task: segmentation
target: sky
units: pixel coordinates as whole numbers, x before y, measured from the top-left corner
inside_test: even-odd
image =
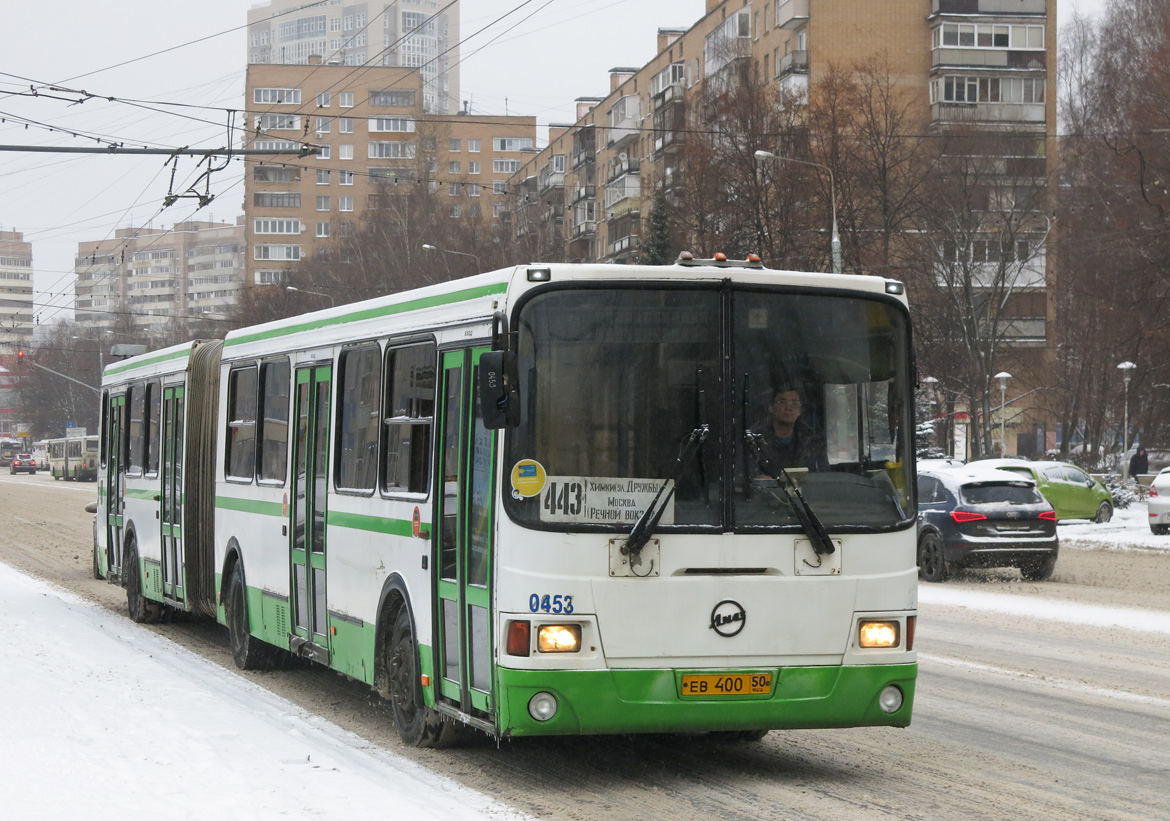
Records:
[[[183,807],[186,817],[219,817],[228,806],[232,817],[257,819],[310,817],[347,819],[369,816],[369,807],[395,807],[395,816],[450,821],[526,821],[529,817],[304,710],[240,676],[173,643],[166,637],[0,562],[0,612],[5,613],[0,703],[22,707],[6,711],[0,755],[0,788],[6,818],[72,819],[83,806],[86,821],[119,821],[156,815],[159,807]],[[1170,635],[1170,612],[1086,604],[921,584],[921,603],[998,612],[1017,616]],[[1170,537],[1151,537],[1143,502],[1119,511],[1110,525],[1061,524],[1060,536],[1107,546],[1136,543],[1170,551]],[[920,655],[925,666],[948,661]]]
[[[43,0],[5,5],[5,46],[0,56],[0,146],[102,146],[111,141],[147,148],[219,148],[227,143],[228,110],[243,107],[247,0],[214,0],[160,4],[155,0],[123,0],[115,6],[83,0]],[[462,0],[461,98],[470,101],[473,114],[536,116],[539,142],[547,136],[547,124],[573,122],[575,98],[608,94],[611,67],[644,65],[655,55],[657,28],[688,28],[704,16],[704,0]],[[117,228],[145,225],[161,228],[192,219],[232,222],[243,211],[243,184],[238,163],[212,175],[209,191],[216,199],[202,210],[191,197],[163,209],[163,200],[172,188],[185,193],[207,166],[190,157],[169,164],[166,156],[0,152],[0,230],[17,230],[33,244],[36,310],[42,323],[71,317],[73,262],[79,242],[111,238]],[[1099,12],[1107,0],[1059,0],[1060,23],[1076,8],[1089,15]]]

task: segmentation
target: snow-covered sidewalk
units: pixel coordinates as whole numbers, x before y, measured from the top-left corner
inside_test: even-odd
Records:
[[[0,699],[6,706],[0,745],[0,794],[4,817],[15,819],[127,819],[152,817],[293,818],[410,817],[445,820],[526,818],[522,814],[379,748],[145,629],[0,563],[0,608],[5,624]]]

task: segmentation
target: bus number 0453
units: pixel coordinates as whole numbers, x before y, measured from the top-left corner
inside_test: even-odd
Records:
[[[574,613],[571,595],[541,595],[533,593],[530,597],[529,604],[532,613],[542,612],[556,614],[570,614]]]

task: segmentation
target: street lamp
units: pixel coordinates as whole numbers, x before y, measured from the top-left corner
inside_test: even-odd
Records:
[[[454,250],[442,249],[430,244],[423,244],[421,247],[425,250],[447,254],[451,254],[465,256],[475,259],[478,269],[482,271],[483,267],[478,256],[472,253],[463,252]]]
[[[1116,367],[1123,372],[1124,392],[1123,446],[1122,453],[1122,474],[1124,479],[1128,479],[1128,462],[1125,458],[1128,448],[1127,438],[1128,432],[1128,387],[1131,380],[1132,372],[1136,367],[1135,363],[1128,361],[1124,361]]]
[[[756,150],[753,155],[757,161],[768,160],[775,160],[799,163],[823,169],[829,174],[830,184],[832,223],[831,243],[832,265],[831,269],[833,273],[842,273],[842,255],[837,223],[835,196],[835,181],[831,168],[822,164],[789,157],[779,156],[772,152],[764,150]]]
[[[301,289],[291,285],[286,286],[286,290],[292,292],[303,293],[317,296],[329,299],[331,306],[335,305],[334,298],[330,295],[323,293]]]
[[[1013,376],[1006,371],[1002,371],[993,376],[998,380],[1001,393],[1001,438],[1002,456],[1007,457],[1006,436],[1006,398],[1005,398],[1007,382]]]

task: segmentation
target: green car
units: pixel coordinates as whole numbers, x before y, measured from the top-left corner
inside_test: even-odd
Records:
[[[1113,497],[1105,486],[1079,467],[1068,463],[1048,461],[1029,461],[1013,459],[983,459],[978,464],[1021,474],[1035,480],[1045,499],[1053,506],[1058,520],[1073,519],[1090,519],[1099,523],[1107,522],[1111,519],[1114,507]]]

